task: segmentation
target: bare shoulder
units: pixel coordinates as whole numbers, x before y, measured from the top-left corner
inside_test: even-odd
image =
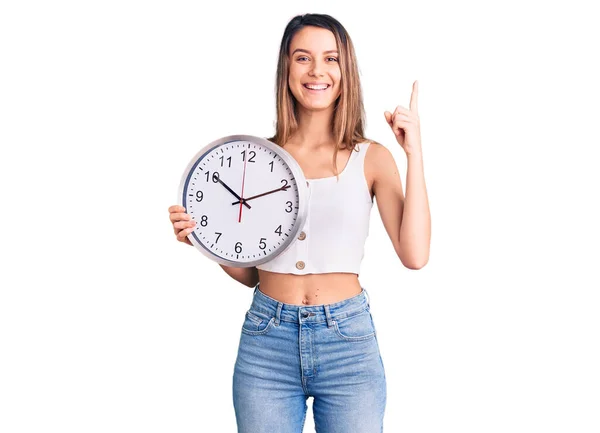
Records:
[[[385,146],[373,140],[368,140],[370,144],[365,157],[365,175],[371,187],[377,186],[375,184],[381,180],[399,176],[396,162],[390,150]]]
[[[395,162],[392,154],[388,148],[380,143],[373,140],[367,140],[370,144],[366,154],[366,158],[372,163],[378,164],[381,163],[385,164],[385,163],[390,161]]]

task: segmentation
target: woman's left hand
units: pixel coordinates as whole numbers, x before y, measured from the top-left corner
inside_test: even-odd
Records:
[[[387,122],[396,136],[396,140],[408,155],[415,154],[419,154],[421,150],[420,123],[417,107],[418,86],[418,82],[414,81],[410,101],[410,109],[401,106],[397,106],[393,114],[386,110],[384,114]]]

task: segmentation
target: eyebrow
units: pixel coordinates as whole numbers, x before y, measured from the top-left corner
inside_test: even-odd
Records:
[[[297,48],[292,54],[292,55],[296,53],[297,52],[302,52],[310,54],[313,54],[308,50],[300,48]],[[338,53],[338,50],[327,50],[329,51],[324,51],[324,54],[334,53]]]

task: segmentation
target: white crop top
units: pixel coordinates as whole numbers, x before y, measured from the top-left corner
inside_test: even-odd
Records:
[[[302,231],[287,250],[268,262],[257,266],[258,269],[280,273],[288,273],[301,275],[340,272],[359,274],[360,266],[364,253],[364,246],[369,230],[370,213],[373,204],[364,172],[364,162],[369,142],[357,144],[345,167],[339,175],[339,182],[335,176],[317,179],[307,179],[309,185],[310,195],[307,216]]]

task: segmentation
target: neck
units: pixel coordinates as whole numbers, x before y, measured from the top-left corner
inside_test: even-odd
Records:
[[[323,110],[316,111],[314,110],[308,110],[300,106],[298,112],[298,128],[289,141],[304,148],[311,149],[315,149],[324,145],[335,146],[335,138],[332,130],[333,112],[333,107]]]

